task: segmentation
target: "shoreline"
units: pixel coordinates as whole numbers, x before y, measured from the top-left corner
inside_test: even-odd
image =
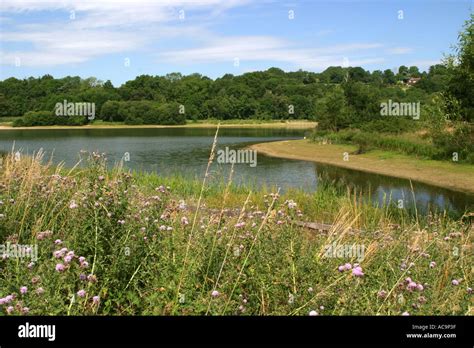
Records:
[[[459,164],[430,160],[423,160],[409,156],[386,151],[376,150],[363,154],[356,155],[351,153],[357,149],[354,145],[331,144],[323,145],[312,143],[308,140],[287,140],[283,141],[268,142],[251,145],[250,148],[267,156],[307,161],[330,165],[398,178],[411,180],[454,191],[470,194],[474,194],[474,165]],[[343,152],[349,152],[349,161],[343,161]]]
[[[197,122],[195,123],[188,123],[184,125],[136,125],[114,124],[95,124],[80,126],[64,126],[60,125],[54,126],[15,127],[10,125],[0,124],[0,131],[17,130],[32,130],[39,129],[41,130],[48,129],[52,130],[57,129],[136,129],[147,128],[151,129],[162,128],[212,128],[217,127],[217,123],[209,122]],[[288,121],[284,122],[276,121],[275,122],[247,123],[221,123],[219,128],[269,128],[292,129],[314,129],[317,123],[310,121]]]

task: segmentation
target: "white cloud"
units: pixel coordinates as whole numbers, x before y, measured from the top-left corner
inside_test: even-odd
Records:
[[[133,33],[122,33],[99,31],[88,31],[60,30],[55,29],[36,32],[30,31],[3,33],[2,38],[3,42],[28,42],[33,46],[33,50],[24,50],[4,51],[0,53],[0,60],[6,64],[14,64],[16,58],[20,58],[22,66],[34,67],[41,66],[53,66],[63,64],[72,64],[84,62],[94,57],[114,53],[124,52],[139,48],[144,44],[144,40]]]
[[[214,40],[203,47],[170,51],[162,53],[157,57],[159,61],[188,64],[197,63],[207,63],[226,62],[233,63],[234,59],[238,58],[240,62],[270,61],[275,62],[284,62],[289,63],[298,68],[307,69],[317,69],[324,68],[331,65],[343,65],[345,59],[349,59],[349,64],[354,66],[360,64],[370,64],[383,61],[383,58],[377,58],[360,57],[360,52],[371,50],[384,46],[377,43],[357,43],[316,48],[301,48],[296,46],[291,42],[281,39],[269,36],[240,36],[238,37],[228,37]],[[354,53],[354,58],[347,57]]]
[[[65,11],[65,19],[69,19],[72,10],[76,18],[74,22],[77,27],[87,28],[119,26],[142,25],[146,23],[158,23],[174,21],[178,19],[179,10],[190,11],[203,9],[214,12],[220,12],[235,7],[247,4],[250,0],[99,0],[2,0],[0,3],[0,10],[5,13],[9,12],[14,13],[46,11]]]
[[[347,62],[352,66],[380,63],[384,60],[377,51],[386,47],[379,43],[352,43],[322,47],[310,47],[305,43],[300,43],[273,36],[263,35],[233,36],[220,36],[208,30],[208,24],[224,12],[232,8],[249,4],[251,0],[81,0],[0,0],[0,10],[6,16],[25,13],[32,14],[36,12],[43,14],[54,12],[55,22],[44,23],[45,17],[36,18],[32,21],[15,26],[8,22],[8,30],[2,29],[1,43],[19,43],[29,48],[7,50],[5,45],[0,53],[0,61],[4,64],[14,64],[16,58],[20,58],[22,66],[39,67],[83,63],[100,56],[111,54],[123,53],[125,58],[130,52],[148,53],[161,62],[180,64],[228,62],[232,65],[236,57],[242,62],[254,62],[285,63],[301,69],[323,69],[332,65],[343,65]],[[154,52],[159,41],[171,38],[183,38],[186,45],[191,41],[194,46],[166,51]],[[396,47],[387,49],[384,53],[399,54],[409,53],[409,48]],[[315,36],[323,36],[332,34],[334,30],[321,30],[315,32]],[[185,11],[186,19],[181,22],[178,17],[180,9]],[[71,11],[74,11],[75,20],[70,19]],[[199,25],[195,24],[195,18],[199,18]],[[179,41],[175,39],[174,46],[179,45]]]
[[[411,53],[413,50],[412,48],[408,47],[394,47],[386,50],[386,52],[390,54],[394,54],[398,55]]]
[[[181,36],[189,38],[200,36],[204,38],[210,34],[204,29],[188,23],[183,24],[179,19],[179,10],[191,11],[195,10],[220,11],[245,4],[248,0],[136,0],[107,0],[99,1],[87,0],[83,1],[63,0],[58,1],[48,0],[33,1],[29,0],[1,0],[0,5],[1,13],[16,14],[50,11],[63,11],[65,17],[55,16],[55,22],[44,24],[38,19],[34,22],[2,28],[1,42],[26,44],[32,48],[17,50],[7,50],[4,46],[0,56],[0,63],[5,64],[14,64],[16,58],[20,58],[23,66],[51,66],[84,62],[98,56],[135,50],[147,50],[155,41]]]

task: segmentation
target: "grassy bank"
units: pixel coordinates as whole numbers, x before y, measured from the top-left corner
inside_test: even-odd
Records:
[[[390,151],[375,150],[360,154],[356,154],[359,146],[347,144],[320,144],[305,140],[291,140],[287,141],[271,142],[253,145],[250,147],[261,153],[271,156],[319,162],[369,172],[409,179],[455,190],[474,193],[474,165],[454,163],[443,161],[426,160]],[[344,160],[344,153],[348,153],[348,161]]]
[[[165,125],[128,125],[121,122],[112,122],[96,121],[91,124],[80,126],[47,126],[25,127],[12,127],[11,122],[4,123],[0,123],[0,130],[36,129],[82,129],[133,128],[185,128],[189,127],[194,128],[208,128],[215,127],[220,123],[220,128],[269,128],[310,129],[314,129],[316,122],[302,120],[292,121],[274,121],[252,120],[227,120],[223,121],[215,120],[191,121],[188,120],[185,125],[175,125],[171,126]]]
[[[468,224],[441,216],[414,217],[402,209],[376,208],[366,204],[360,199],[328,184],[311,194],[296,190],[280,196],[274,191],[253,192],[224,183],[191,181],[178,177],[164,178],[151,174],[128,173],[119,168],[107,170],[101,155],[90,154],[88,167],[69,169],[40,164],[41,156],[15,161],[11,155],[5,159],[0,170],[0,244],[12,243],[38,245],[38,261],[11,257],[0,260],[0,315],[50,315],[54,314],[103,315],[197,315],[339,315],[386,314],[439,315],[443,314],[472,315],[472,254],[468,249],[472,242],[472,231]],[[322,221],[333,225],[328,231],[319,232],[298,227],[297,221]],[[336,245],[335,253],[327,253],[327,245]]]

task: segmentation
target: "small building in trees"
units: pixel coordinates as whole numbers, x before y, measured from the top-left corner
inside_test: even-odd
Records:
[[[411,77],[409,78],[404,81],[406,84],[411,86],[416,84],[417,82],[421,80],[421,78],[417,77]]]

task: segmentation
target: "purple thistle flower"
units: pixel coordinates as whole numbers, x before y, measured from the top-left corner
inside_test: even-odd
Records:
[[[352,265],[350,263],[346,263],[344,266],[345,269],[348,270],[352,269]]]
[[[215,291],[212,291],[211,296],[214,297],[214,298],[219,296],[220,294],[217,290],[213,290]]]
[[[85,297],[86,293],[86,291],[82,289],[78,291],[77,294],[79,297]]]
[[[410,291],[412,291],[417,288],[417,283],[416,283],[412,281],[407,285],[407,289]]]
[[[97,296],[95,296],[92,298],[93,304],[99,304],[100,298],[100,297],[96,295]]]
[[[355,267],[352,271],[352,275],[356,276],[357,277],[363,277],[364,275],[364,274],[361,267],[359,266]]]
[[[459,281],[455,279],[453,280],[452,281],[452,285],[456,286],[459,285]]]
[[[62,272],[65,270],[65,266],[62,264],[57,264],[55,268],[57,270],[55,271]]]
[[[24,286],[20,288],[20,293],[22,294],[26,294],[28,290],[29,289],[25,286]]]
[[[8,295],[3,299],[5,299],[5,303],[10,303],[14,298],[14,296],[12,295]]]
[[[7,309],[7,313],[10,314],[14,311],[14,307],[13,306],[9,306]]]
[[[345,271],[345,267],[343,265],[338,267],[338,271],[341,272]]]
[[[88,263],[89,262],[85,261],[80,264],[80,268],[88,268]]]

